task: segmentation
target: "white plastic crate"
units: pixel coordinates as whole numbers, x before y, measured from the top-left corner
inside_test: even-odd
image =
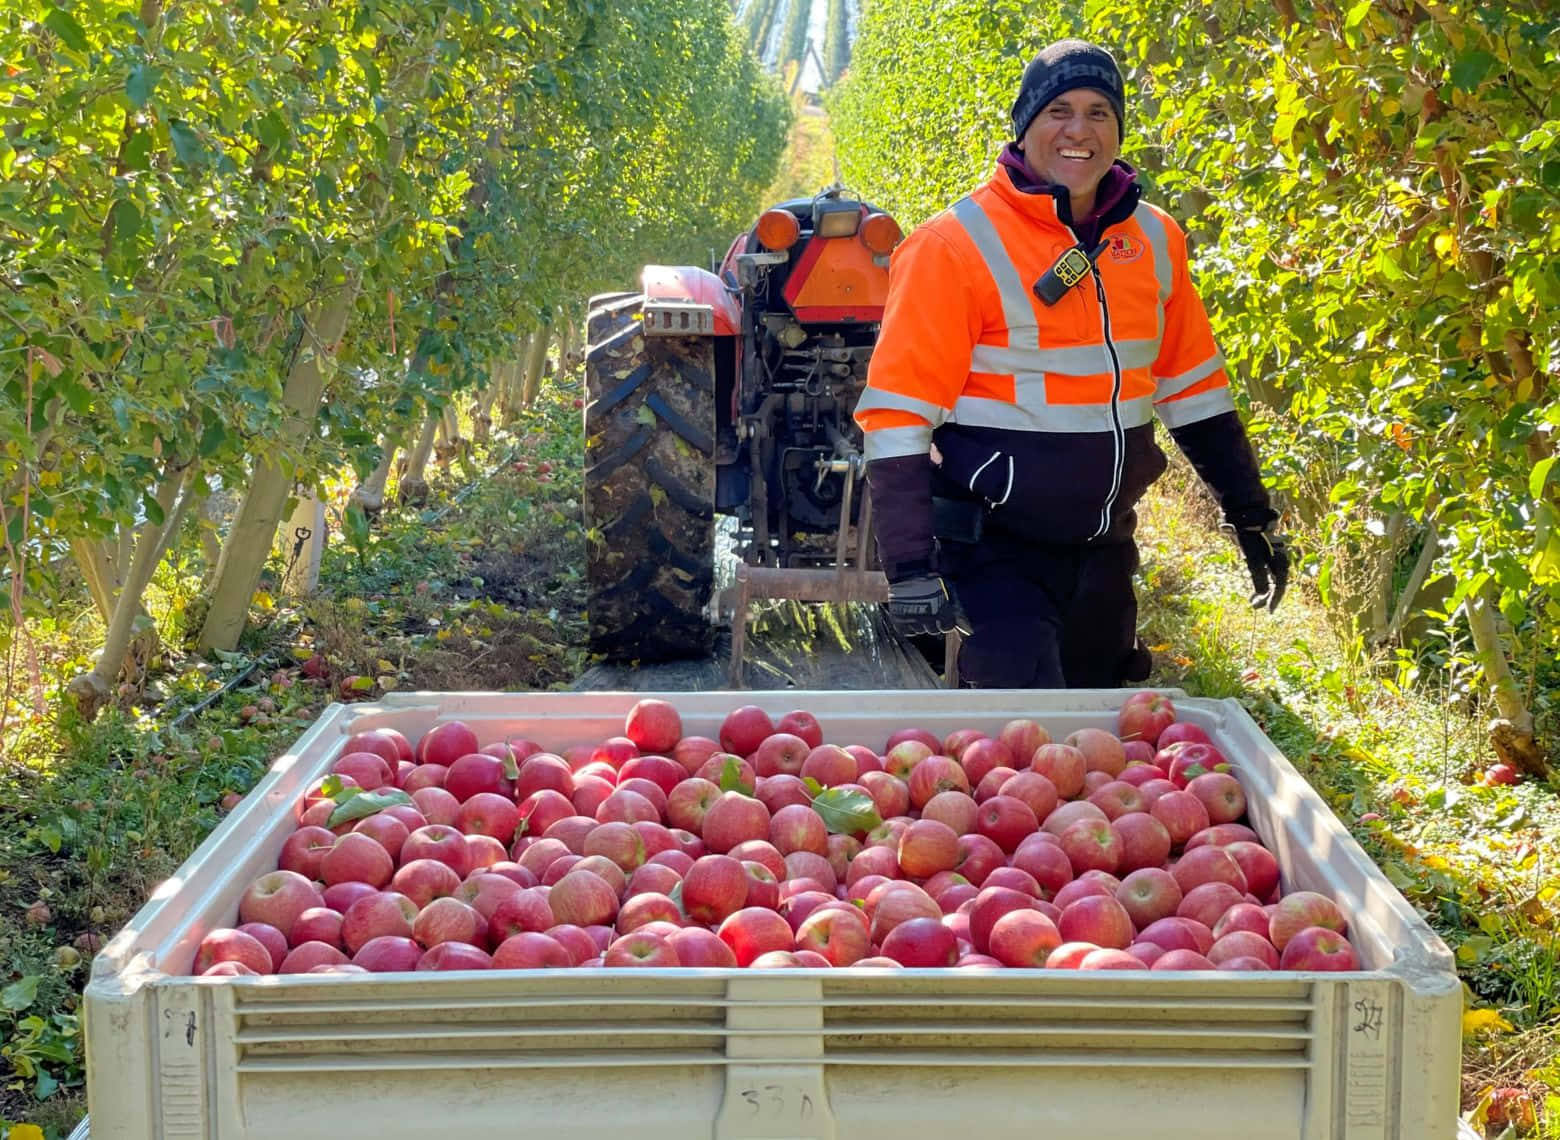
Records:
[[[724,713],[741,704],[814,711],[830,741],[881,747],[892,730],[914,724],[942,735],[959,726],[995,731],[1015,716],[1038,718],[1058,738],[1082,726],[1113,728],[1122,690],[463,694],[399,694],[373,705],[331,706],[96,959],[85,997],[90,1124],[93,1140],[337,1140],[344,1136],[421,1140],[432,1134],[740,1140],[897,1140],[953,1134],[991,1140],[1077,1135],[1106,1140],[1449,1140],[1457,1134],[1461,994],[1449,952],[1236,702],[1175,698],[1179,716],[1207,728],[1247,788],[1250,820],[1281,861],[1284,887],[1322,890],[1342,905],[1366,969],[1351,974],[872,970],[602,970],[219,978],[185,977],[201,936],[234,920],[243,886],[275,864],[304,787],[327,770],[348,734],[386,724],[415,738],[440,719],[465,719],[483,740],[523,734],[557,750],[619,734],[628,708],[648,694],[675,702],[689,734],[715,736]]]

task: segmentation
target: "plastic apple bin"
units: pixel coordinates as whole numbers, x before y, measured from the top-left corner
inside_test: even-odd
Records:
[[[375,704],[331,705],[96,959],[85,996],[90,1136],[95,1140],[340,1140],[425,1140],[429,1135],[728,1140],[898,1140],[949,1135],[994,1140],[1070,1135],[1115,1140],[1451,1140],[1457,1133],[1461,992],[1450,953],[1236,702],[1175,698],[1179,718],[1201,725],[1231,760],[1248,796],[1250,821],[1282,863],[1283,889],[1319,890],[1340,902],[1365,969],[1349,973],[633,969],[217,978],[186,977],[203,933],[234,922],[242,888],[275,864],[305,786],[325,772],[350,733],[387,724],[415,738],[441,719],[465,719],[484,741],[522,734],[556,751],[621,733],[625,712],[645,695],[676,704],[688,733],[715,737],[726,711],[743,704],[813,711],[831,742],[880,746],[899,727],[998,729],[1015,716],[1036,718],[1058,738],[1082,726],[1111,728],[1126,691],[944,691],[395,694]]]

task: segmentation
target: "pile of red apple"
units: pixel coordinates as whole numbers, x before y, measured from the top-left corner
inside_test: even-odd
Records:
[[[194,972],[221,975],[588,967],[917,967],[1199,970],[1358,970],[1338,906],[1313,891],[1280,895],[1278,861],[1242,821],[1247,803],[1227,757],[1163,695],[1143,690],[1125,699],[1115,733],[1090,727],[1057,742],[1033,719],[1012,720],[996,736],[964,728],[941,740],[915,727],[893,733],[879,753],[866,746],[825,744],[817,719],[799,710],[774,721],[756,705],[732,710],[715,739],[683,735],[679,712],[665,700],[643,699],[627,715],[623,736],[553,754],[527,738],[483,744],[465,722],[442,722],[413,743],[391,728],[352,736],[327,777],[309,788],[275,870],[249,884],[239,904],[240,926],[210,931],[198,946]]]

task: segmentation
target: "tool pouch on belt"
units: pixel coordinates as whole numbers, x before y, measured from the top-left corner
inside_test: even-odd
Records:
[[[932,501],[934,534],[939,540],[972,544],[980,541],[984,531],[985,509],[983,505],[976,502],[933,496]]]

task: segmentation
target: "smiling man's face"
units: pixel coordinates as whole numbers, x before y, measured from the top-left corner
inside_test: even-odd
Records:
[[[1077,88],[1061,94],[1040,111],[1019,141],[1028,166],[1040,180],[1068,188],[1073,218],[1081,219],[1093,209],[1096,189],[1120,152],[1120,135],[1115,111],[1105,95],[1090,88]]]

